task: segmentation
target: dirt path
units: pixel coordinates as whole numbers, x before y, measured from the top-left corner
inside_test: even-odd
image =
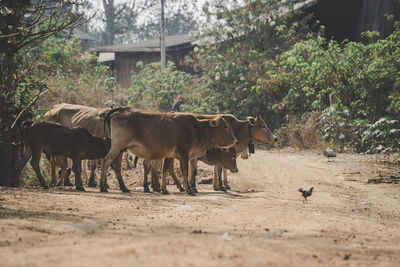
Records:
[[[120,193],[112,180],[110,193],[101,193],[95,188],[82,193],[68,188],[56,188],[46,191],[39,189],[20,189],[0,188],[0,266],[134,266],[138,265],[165,266],[352,266],[400,266],[400,184],[365,184],[364,180],[377,177],[380,172],[389,173],[388,167],[377,165],[373,156],[349,155],[339,154],[332,162],[315,152],[259,151],[248,160],[238,160],[239,174],[228,174],[232,190],[226,193],[213,191],[211,185],[197,185],[200,192],[195,198],[177,192],[173,185],[169,186],[170,195],[141,193],[141,170],[127,171],[126,185],[134,191],[129,194]],[[302,203],[298,187],[308,188],[312,186],[316,187],[309,204]],[[211,167],[200,165],[202,177],[211,177]]]

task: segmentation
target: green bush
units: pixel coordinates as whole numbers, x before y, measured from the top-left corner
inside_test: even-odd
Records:
[[[153,63],[143,66],[143,62],[138,62],[137,66],[142,68],[138,74],[132,74],[132,84],[130,88],[125,90],[128,98],[128,104],[131,106],[143,109],[151,110],[164,111],[162,112],[170,111],[173,101],[180,95],[186,95],[191,86],[194,76],[185,72],[178,71],[173,62],[168,62],[165,71],[161,72],[160,69],[160,63]]]

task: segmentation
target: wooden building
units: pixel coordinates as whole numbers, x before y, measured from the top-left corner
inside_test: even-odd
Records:
[[[160,39],[155,39],[153,40],[136,42],[130,44],[109,46],[96,48],[95,50],[99,55],[99,61],[113,66],[114,74],[120,88],[128,88],[131,84],[131,72],[138,72],[137,62],[141,61],[145,64],[160,61]],[[167,60],[172,61],[176,64],[178,69],[185,70],[183,66],[180,63],[183,58],[195,48],[194,40],[189,37],[189,35],[174,35],[165,37],[166,49],[166,54]]]

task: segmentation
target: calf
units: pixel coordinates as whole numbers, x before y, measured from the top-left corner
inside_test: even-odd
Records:
[[[80,127],[69,128],[56,123],[40,121],[36,122],[30,122],[28,121],[23,123],[23,139],[27,150],[32,155],[31,164],[43,188],[48,189],[48,187],[44,180],[39,167],[39,163],[42,152],[43,152],[50,156],[61,155],[65,155],[72,159],[73,163],[72,168],[75,174],[75,185],[77,190],[81,191],[85,191],[81,179],[81,161],[84,159],[95,159],[104,157],[109,150],[111,143],[110,139],[104,139],[92,136],[87,129]]]

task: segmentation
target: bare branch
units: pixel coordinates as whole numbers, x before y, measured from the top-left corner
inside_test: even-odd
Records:
[[[11,129],[12,131],[15,127],[17,122],[23,114],[25,112],[38,100],[40,96],[41,96],[47,92],[48,92],[48,89],[44,90],[46,91],[41,92],[26,106],[25,107],[25,108],[21,110],[17,117],[15,119],[12,125],[11,124]]]

